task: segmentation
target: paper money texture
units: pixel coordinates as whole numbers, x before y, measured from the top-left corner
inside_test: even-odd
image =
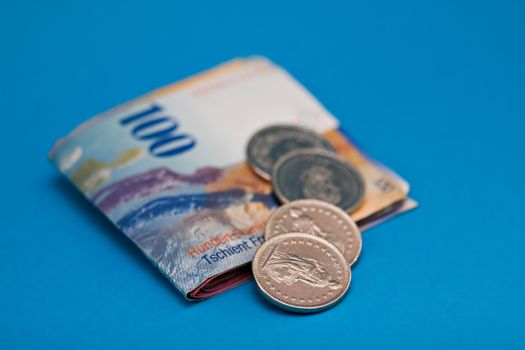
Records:
[[[250,278],[249,264],[256,250],[263,243],[262,232],[266,220],[277,204],[271,192],[271,185],[253,173],[245,161],[245,147],[250,137],[260,128],[274,124],[302,125],[325,135],[332,143],[338,152],[361,171],[367,184],[367,192],[363,205],[351,215],[358,222],[368,226],[379,219],[415,207],[414,202],[407,201],[408,184],[392,172],[363,155],[339,129],[338,121],[303,87],[285,71],[263,57],[233,60],[196,76],[163,88],[117,107],[86,122],[58,141],[50,152],[50,158],[64,175],[127,236],[135,243],[187,299],[203,299],[239,284]]]

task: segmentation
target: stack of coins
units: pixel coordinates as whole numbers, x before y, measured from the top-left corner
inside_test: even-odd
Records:
[[[366,188],[363,178],[356,168],[338,156],[330,142],[321,135],[304,128],[288,125],[277,125],[260,130],[251,139],[247,148],[247,159],[254,171],[262,177],[271,181],[275,196],[283,205],[273,212],[265,227],[265,243],[257,250],[252,263],[253,272],[258,288],[269,301],[289,311],[302,312],[315,312],[324,310],[336,304],[348,291],[351,278],[351,267],[359,257],[362,245],[361,233],[349,214],[362,204]]]

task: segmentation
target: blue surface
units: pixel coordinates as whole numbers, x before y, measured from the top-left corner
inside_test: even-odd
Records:
[[[325,349],[411,348],[462,349],[525,348],[525,220],[524,209],[525,25],[524,1],[366,1],[338,3],[230,2],[125,1],[118,3],[96,0],[87,3],[1,0],[0,7],[0,78],[2,185],[0,252],[0,349],[187,348],[274,348],[279,345]],[[202,303],[190,304],[184,301],[153,266],[64,180],[45,158],[53,141],[87,118],[117,104],[231,58],[252,54],[266,55],[286,68],[308,87],[340,120],[368,153],[392,167],[411,182],[413,196],[422,204],[417,210],[364,233],[364,251],[354,271],[350,294],[335,308],[321,314],[299,316],[278,311],[259,297],[253,281]]]

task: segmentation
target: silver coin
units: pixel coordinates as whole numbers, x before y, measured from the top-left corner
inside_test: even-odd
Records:
[[[364,197],[366,189],[364,179],[356,168],[338,156],[334,153],[315,149],[292,151],[278,160],[273,169],[272,184],[277,198],[283,203],[300,199],[318,199],[335,205],[348,212],[355,210],[361,203]]]
[[[247,147],[247,159],[254,171],[265,179],[270,180],[272,168],[276,161],[282,156],[293,150],[309,148],[316,148],[334,151],[333,146],[322,136],[312,131],[305,128],[289,125],[275,125],[259,130],[250,140]]]
[[[317,200],[296,200],[288,203],[275,210],[268,220],[264,230],[266,240],[277,235],[292,232],[299,232],[311,234],[325,239],[337,247],[343,254],[350,267],[357,260],[360,254],[362,246],[362,239],[360,231],[355,223],[348,214],[341,209],[329,203]]]
[[[345,294],[349,288],[351,277],[350,269],[343,255],[333,244],[322,238],[307,233],[287,233],[270,238],[257,250],[252,263],[252,269],[258,288],[267,299],[276,305],[290,311],[307,313],[321,311],[335,305]]]

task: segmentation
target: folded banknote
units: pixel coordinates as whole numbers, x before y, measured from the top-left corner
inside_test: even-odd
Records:
[[[239,284],[251,277],[249,265],[256,250],[263,242],[262,233],[267,218],[278,204],[272,194],[270,183],[257,176],[245,162],[245,148],[249,139],[258,129],[273,124],[291,124],[304,126],[323,134],[333,145],[338,153],[357,167],[367,182],[367,190],[363,204],[351,215],[364,229],[391,216],[415,207],[415,202],[407,198],[408,184],[393,172],[364,155],[340,128],[337,120],[306,90],[285,71],[264,58],[254,57],[234,60],[181,82],[171,85],[119,106],[84,123],[56,143],[50,152],[50,158],[67,178],[126,235],[131,239],[185,297],[193,300],[206,298]]]

